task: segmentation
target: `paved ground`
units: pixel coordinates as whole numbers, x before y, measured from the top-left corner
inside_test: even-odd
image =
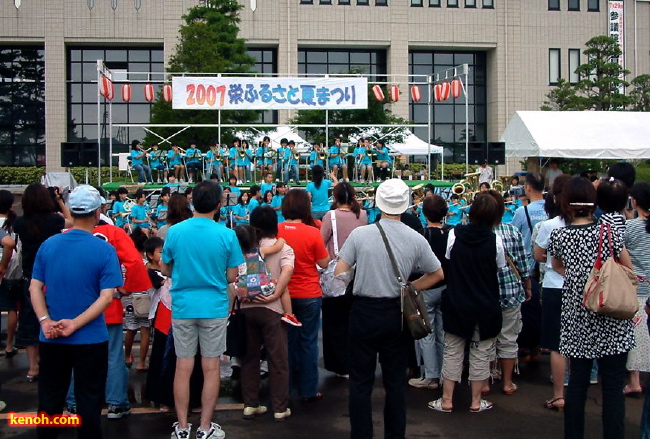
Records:
[[[425,406],[428,401],[440,396],[440,391],[409,389],[407,438],[446,438],[450,439],[485,438],[533,439],[562,437],[562,415],[542,408],[542,401],[551,395],[548,356],[543,356],[540,365],[521,365],[521,374],[515,378],[520,390],[513,397],[500,394],[498,384],[489,398],[496,405],[492,411],[476,414],[469,413],[469,388],[466,383],[456,389],[454,413],[444,414],[431,411]],[[231,396],[222,397],[218,403],[228,409],[215,412],[214,420],[222,425],[229,438],[265,439],[270,438],[316,438],[341,439],[349,437],[349,418],[347,406],[347,382],[321,369],[321,388],[325,396],[320,402],[302,403],[295,398],[291,402],[293,416],[285,423],[275,423],[269,413],[252,421],[243,421],[236,388]],[[143,401],[145,374],[130,370],[130,398],[137,412],[120,420],[104,421],[105,437],[110,439],[141,438],[168,438],[174,418],[172,414],[158,413],[147,401]],[[1,398],[8,403],[8,408],[0,416],[0,437],[10,439],[36,437],[33,430],[9,428],[6,423],[6,412],[35,412],[37,385],[24,382],[24,376],[27,366],[25,354],[22,350],[20,355],[10,360],[0,358],[0,378],[3,387]],[[599,384],[590,387],[587,405],[587,438],[602,437],[600,415],[602,404]],[[642,400],[627,398],[626,438],[638,438]],[[373,402],[376,437],[383,437],[381,413],[383,409],[383,391],[380,386],[381,376],[378,369]],[[59,437],[74,438],[74,431],[68,429]],[[230,369],[224,364],[222,375],[227,376]],[[191,421],[198,422],[198,415],[193,415]]]

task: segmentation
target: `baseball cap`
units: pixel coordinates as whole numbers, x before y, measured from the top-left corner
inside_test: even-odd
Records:
[[[410,198],[410,188],[400,179],[389,179],[379,185],[376,192],[376,205],[382,212],[393,215],[403,214],[408,209]]]
[[[80,185],[73,190],[70,194],[68,202],[71,213],[81,215],[93,212],[98,209],[99,209],[102,203],[102,198],[98,190],[89,185]]]

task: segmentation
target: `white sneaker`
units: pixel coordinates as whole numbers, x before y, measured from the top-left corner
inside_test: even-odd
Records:
[[[274,413],[274,419],[279,422],[284,421],[291,416],[291,412],[290,408],[287,408],[287,410],[283,412],[278,412]]]
[[[175,422],[173,425],[174,430],[171,435],[171,439],[188,439],[190,438],[191,430],[191,424],[188,424],[188,428],[184,429],[181,429],[178,422]]]
[[[261,415],[267,412],[267,407],[262,405],[258,405],[260,406],[254,407],[248,406],[244,408],[243,413],[243,418],[248,420],[253,419],[256,415]]]
[[[439,388],[439,384],[437,380],[433,379],[419,378],[413,378],[408,381],[409,385],[416,388],[429,389],[431,390]]]
[[[196,432],[196,439],[225,439],[225,433],[222,429],[219,424],[211,423],[210,428],[206,431],[199,427]]]

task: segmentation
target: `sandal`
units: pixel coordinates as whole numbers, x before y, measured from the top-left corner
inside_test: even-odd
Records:
[[[313,402],[318,401],[322,399],[323,395],[321,392],[317,392],[316,395],[310,397],[302,398],[302,402],[306,402],[305,403],[309,402]]]
[[[514,383],[512,383],[511,387],[508,389],[503,388],[503,393],[506,395],[511,396],[515,394],[518,389],[517,385]]]
[[[545,401],[544,406],[547,409],[554,410],[559,412],[563,412],[564,408],[564,398],[562,397],[557,397],[559,398],[554,398],[550,400]],[[559,404],[556,403],[560,401],[563,403]]]
[[[450,413],[452,412],[452,408],[444,408],[442,404],[442,398],[439,398],[439,399],[431,401],[428,404],[428,408],[429,408],[436,411],[444,413]]]
[[[6,359],[10,359],[14,357],[18,352],[18,349],[14,347],[12,350],[8,351],[4,351],[4,356]]]
[[[633,390],[629,385],[626,385],[623,390],[624,395],[628,397],[639,398],[642,396],[643,390],[641,389],[637,390]]]
[[[478,413],[480,412],[489,410],[493,408],[493,404],[486,400],[482,399],[481,398],[480,403],[478,408],[472,408],[470,407],[469,411],[472,413]]]

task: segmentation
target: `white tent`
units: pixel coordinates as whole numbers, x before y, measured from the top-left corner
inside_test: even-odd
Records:
[[[650,158],[650,112],[588,111],[517,111],[508,124],[500,140],[506,143],[506,157],[537,157],[620,159],[631,159]]]
[[[286,126],[277,126],[275,130],[266,134],[262,133],[256,133],[251,135],[251,133],[238,132],[237,137],[248,139],[250,143],[255,145],[263,140],[264,136],[268,136],[271,140],[271,147],[275,149],[279,148],[281,139],[285,137],[288,141],[293,140],[296,144],[298,151],[309,149],[309,143],[302,138],[300,136],[292,127]]]
[[[404,138],[404,142],[399,144],[394,144],[390,145],[392,149],[401,154],[408,155],[427,155],[429,151],[429,145],[414,134],[409,132]],[[443,148],[436,145],[430,144],[430,153],[437,154],[443,154]]]

